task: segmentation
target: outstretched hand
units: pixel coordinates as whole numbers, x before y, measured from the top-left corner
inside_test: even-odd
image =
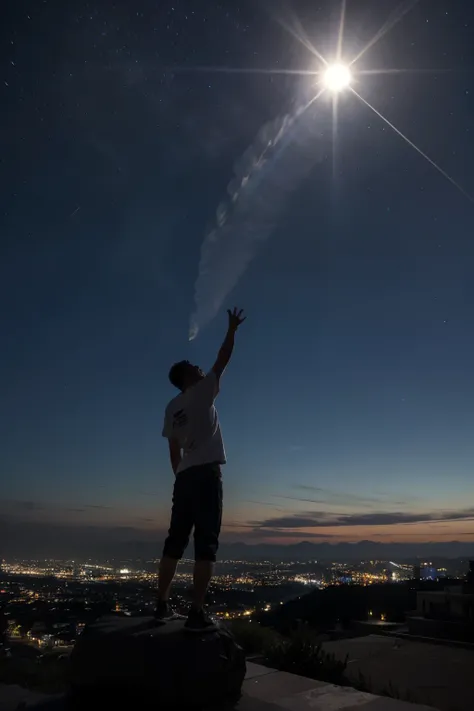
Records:
[[[239,327],[247,318],[243,315],[243,310],[235,308],[231,311],[229,308],[227,312],[229,320],[229,330],[236,331]]]

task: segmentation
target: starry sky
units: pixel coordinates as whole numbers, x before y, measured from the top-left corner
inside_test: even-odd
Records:
[[[254,140],[262,125],[290,111],[318,78],[279,71],[322,68],[306,40],[330,59],[337,43],[341,7],[338,2],[296,0],[288,5],[247,0],[176,0],[99,3],[20,0],[9,4],[1,27],[0,208],[0,365],[1,537],[7,553],[56,552],[58,541],[91,555],[96,542],[161,541],[167,525],[173,477],[161,433],[163,409],[174,393],[166,378],[171,363],[185,357],[209,369],[226,329],[225,309],[189,344],[188,330],[202,241],[232,174],[234,162]],[[288,199],[278,224],[228,298],[249,313],[219,395],[219,409],[226,445],[224,542],[271,543],[376,541],[381,543],[474,542],[473,411],[474,313],[474,204],[350,91],[340,97],[337,141]],[[342,49],[349,60],[364,49],[384,25],[389,30],[367,50],[356,66],[370,72],[354,78],[356,90],[469,194],[474,195],[474,5],[468,0],[397,2],[390,0],[348,0]],[[223,72],[209,69],[265,69],[273,72]],[[322,97],[321,112],[331,118],[330,106]]]

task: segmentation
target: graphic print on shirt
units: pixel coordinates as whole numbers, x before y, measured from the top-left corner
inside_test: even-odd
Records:
[[[188,416],[183,408],[173,413],[173,421],[172,425],[173,429],[184,427],[188,422]]]
[[[188,424],[189,420],[188,416],[184,408],[182,408],[174,413],[173,414],[173,419],[172,426],[173,430],[185,428]],[[185,450],[190,451],[194,449],[195,445],[194,440],[188,441],[188,437],[181,432],[181,444]]]

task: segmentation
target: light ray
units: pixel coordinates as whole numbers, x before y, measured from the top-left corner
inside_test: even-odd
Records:
[[[439,69],[417,68],[410,69],[406,68],[392,68],[388,69],[370,69],[357,71],[357,74],[366,76],[375,75],[386,75],[409,74],[437,74],[454,72],[458,70],[450,69]]]
[[[327,61],[314,46],[313,44],[307,36],[306,32],[301,23],[298,17],[294,14],[293,20],[295,28],[296,36],[300,35],[301,39],[302,37],[306,43],[307,47],[326,67],[328,63]]]
[[[318,58],[320,62],[327,66],[328,64],[327,60],[321,55],[308,38],[298,19],[294,16],[293,21],[297,28],[293,27],[281,17],[276,17],[276,21],[288,32],[317,58]]]
[[[190,67],[174,68],[173,71],[183,73],[212,73],[235,74],[252,74],[275,75],[289,75],[312,76],[317,76],[321,74],[321,72],[313,70],[276,68],[278,69],[262,68],[250,68],[228,67],[202,66]]]
[[[458,183],[432,159],[410,140],[385,117],[357,92],[351,87],[349,87],[356,97],[369,108],[393,130],[398,135],[431,165],[467,198],[470,202],[474,202],[474,198]]]
[[[309,100],[309,102],[298,110],[295,115],[295,118],[298,118],[309,109],[312,104],[317,101],[326,90],[326,87],[323,86],[316,95]]]
[[[333,183],[336,179],[337,159],[337,147],[338,125],[338,106],[339,96],[336,92],[333,96],[333,115],[332,138],[332,167]]]
[[[342,0],[340,25],[339,30],[337,46],[337,63],[341,62],[342,58],[342,48],[344,35],[346,12],[346,0]]]
[[[351,61],[351,65],[355,64],[361,57],[379,41],[399,23],[407,13],[411,11],[420,0],[404,0],[390,16],[380,29],[369,42],[364,49],[360,51],[358,55]]]

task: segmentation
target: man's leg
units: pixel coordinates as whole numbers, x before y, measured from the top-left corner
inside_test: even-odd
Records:
[[[213,574],[214,564],[212,561],[204,560],[196,560],[194,567],[193,582],[193,607],[199,610],[203,608],[209,584]]]
[[[169,593],[178,563],[187,547],[193,524],[191,503],[192,499],[187,477],[181,474],[176,477],[173,493],[173,503],[169,530],[160,562],[158,588],[158,601],[155,616],[162,619],[169,619],[173,614],[168,605]]]
[[[159,572],[158,595],[158,600],[161,602],[167,602],[169,598],[169,594],[178,563],[178,559],[163,556],[160,561]]]
[[[209,583],[212,577],[219,541],[222,517],[222,506],[223,500],[221,471],[219,465],[206,465],[203,469],[201,482],[195,508],[195,527],[194,531],[195,553],[193,607],[198,610],[203,608]]]
[[[208,586],[212,576],[218,547],[222,516],[222,484],[220,468],[218,465],[207,465],[200,474],[198,492],[194,502],[195,507],[194,511],[195,523],[194,535],[195,543],[195,554],[193,604],[186,624],[187,628],[193,631],[202,631],[215,629],[215,625],[203,610]]]

